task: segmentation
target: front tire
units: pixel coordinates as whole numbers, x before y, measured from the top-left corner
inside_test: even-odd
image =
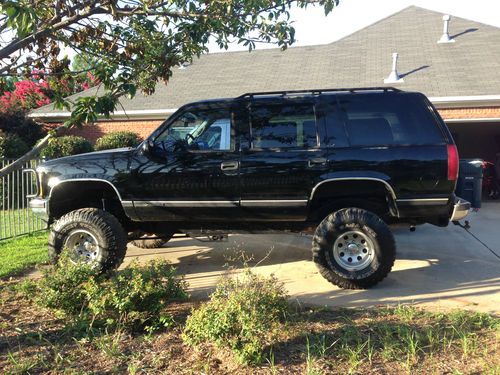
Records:
[[[53,263],[57,262],[62,252],[66,248],[69,252],[70,258],[76,261],[92,264],[98,270],[104,272],[111,269],[118,268],[123,261],[126,253],[127,240],[127,236],[123,228],[117,218],[105,211],[94,208],[85,208],[73,211],[63,216],[53,224],[49,237],[49,260]]]
[[[388,226],[376,215],[372,212],[357,208],[346,208],[333,213],[328,216],[320,223],[315,232],[312,245],[313,259],[317,266],[321,275],[330,282],[344,289],[364,289],[374,286],[388,275],[395,261],[396,249],[394,238]]]

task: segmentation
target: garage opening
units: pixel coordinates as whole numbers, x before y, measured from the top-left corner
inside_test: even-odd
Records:
[[[497,157],[497,153],[500,153],[500,122],[474,122],[470,123],[447,123],[448,126],[456,142],[459,153],[460,159],[481,159],[495,163]]]

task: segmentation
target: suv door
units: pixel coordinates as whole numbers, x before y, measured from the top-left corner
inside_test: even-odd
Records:
[[[233,110],[226,104],[206,104],[187,107],[176,114],[150,138],[151,151],[145,156],[146,160],[132,172],[132,178],[135,198],[134,205],[137,214],[142,220],[165,221],[186,221],[225,220],[238,215],[240,194],[239,187],[239,153],[235,135]]]
[[[327,168],[326,152],[319,148],[318,133],[314,99],[293,98],[295,99],[263,99],[251,101],[248,107],[248,127],[247,136],[242,138],[240,167],[241,183],[241,200],[242,220],[284,220],[301,221],[306,219],[308,202],[311,190],[318,178]]]

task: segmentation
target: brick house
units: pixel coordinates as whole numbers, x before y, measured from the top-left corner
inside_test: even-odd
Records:
[[[116,111],[110,120],[101,120],[80,130],[74,129],[71,133],[84,136],[93,141],[105,133],[121,130],[132,130],[144,138],[178,108],[185,103],[202,99],[239,96],[244,92],[321,88],[393,86],[403,90],[423,92],[429,97],[447,123],[455,137],[462,158],[480,157],[491,161],[500,149],[500,28],[454,17],[449,21],[448,36],[443,31],[443,14],[412,6],[377,22],[338,41],[324,45],[293,47],[284,52],[277,49],[270,49],[247,52],[216,53],[204,55],[190,65],[176,70],[168,85],[158,84],[154,95],[147,97],[139,94],[132,100],[124,98],[121,102],[121,110]],[[32,111],[31,117],[46,123],[61,123],[70,113],[59,111],[48,105]],[[394,52],[398,52],[397,75],[390,76]],[[95,88],[75,95],[71,99],[94,92]]]

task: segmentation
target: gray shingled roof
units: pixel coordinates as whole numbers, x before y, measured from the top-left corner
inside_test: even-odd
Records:
[[[441,13],[411,6],[336,42],[325,45],[294,47],[282,52],[278,49],[206,54],[185,69],[176,69],[168,85],[158,84],[155,94],[147,97],[140,94],[131,100],[124,98],[121,102],[125,110],[152,110],[176,108],[188,102],[205,99],[237,96],[245,92],[294,89],[383,86],[383,80],[390,73],[392,53],[399,52],[398,72],[404,76],[404,83],[396,85],[400,89],[420,91],[431,97],[489,95],[500,95],[500,28],[495,27],[455,17],[450,21],[450,34],[457,42],[450,44],[438,44],[443,25]],[[60,112],[49,105],[35,110],[33,114],[39,113]],[[73,96],[73,98],[89,94],[84,92]]]

